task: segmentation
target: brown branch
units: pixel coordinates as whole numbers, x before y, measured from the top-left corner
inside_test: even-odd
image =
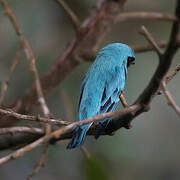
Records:
[[[59,125],[61,126],[70,124],[70,122],[64,121],[63,122],[60,118],[59,120],[43,117],[42,117],[38,115],[39,116],[34,116],[24,115],[11,111],[13,110],[8,110],[0,109],[0,113],[6,115],[10,116],[8,117],[13,117],[18,119],[32,121],[45,123],[49,123]]]
[[[141,29],[141,35],[142,33],[154,48],[159,56],[159,57],[161,57],[163,53],[158,45],[152,36],[148,31],[145,26],[142,26]],[[162,58],[159,58],[159,60],[160,59]]]
[[[16,52],[14,59],[13,57],[12,63],[9,70],[8,77],[7,75],[6,79],[2,84],[0,95],[0,107],[2,104],[8,89],[10,80],[12,76],[12,72],[13,73],[15,69],[17,64],[18,64],[22,49],[21,46]]]
[[[86,119],[83,121],[78,122],[69,124],[69,125],[73,125],[71,126],[74,127],[77,125],[81,125],[84,123],[88,123],[95,122],[101,120],[105,118],[109,118],[113,116],[113,117],[124,116],[124,115],[134,113],[140,109],[140,106],[138,105],[134,105],[127,108],[125,108],[119,111],[111,112],[106,113],[98,115],[88,119]],[[2,140],[1,137],[0,135],[0,150],[5,150],[3,149],[11,148],[18,145],[23,144],[27,144],[33,142],[45,134],[39,135],[38,133],[35,135],[25,135],[23,132],[22,135],[16,136],[14,136],[9,140],[13,139],[14,140],[10,143],[7,143],[7,141],[4,141],[7,137],[2,136]],[[51,143],[53,143],[58,140],[68,139],[72,137],[72,134],[73,128],[71,128],[71,130],[69,130],[67,134],[65,134],[58,139],[51,141]],[[96,126],[92,126],[88,132],[88,135],[94,135],[97,133],[97,129]],[[109,135],[109,133],[108,132],[104,132],[103,135]],[[123,122],[122,120],[122,125],[126,126],[126,122]],[[79,124],[76,124],[77,123]]]
[[[86,147],[85,146],[81,146],[80,149],[81,151],[88,160],[91,156]]]
[[[150,19],[157,20],[172,21],[177,21],[177,17],[171,14],[166,13],[154,12],[125,12],[127,13],[123,13],[118,16],[118,21],[125,21],[135,19]]]
[[[175,69],[167,76],[166,76],[165,80],[166,84],[171,80],[172,80],[175,75],[180,71],[180,64],[178,65],[177,65]]]
[[[142,104],[149,105],[149,104],[159,88],[161,82],[168,71],[171,65],[174,55],[179,47],[178,45],[178,41],[179,25],[179,21],[173,22],[173,25],[171,33],[169,42],[166,50],[162,56],[161,58],[162,58],[149,84],[148,85],[139,97],[136,102],[136,103],[138,102]],[[180,19],[180,2],[178,1],[177,0],[176,14],[176,18],[177,16],[178,20]]]
[[[44,134],[44,131],[43,130],[39,128],[29,127],[11,127],[9,128],[0,128],[0,135],[10,134],[21,133],[25,133],[39,135],[37,134],[42,135]]]
[[[63,8],[66,12],[70,18],[73,25],[77,33],[78,31],[79,33],[80,27],[81,24],[79,19],[76,15],[64,0],[56,0],[56,1],[59,5],[63,7]]]
[[[120,95],[120,100],[124,108],[129,106],[127,102],[123,91],[122,91]]]
[[[128,114],[131,112],[137,111],[139,108],[139,106],[137,105],[133,105],[120,111],[112,112],[110,112],[102,114],[86,119],[82,121],[78,121],[70,124],[46,135],[30,144],[26,145],[25,147],[21,148],[14,152],[2,158],[0,158],[0,165],[1,165],[8,162],[8,161],[17,159],[17,158],[22,156],[27,152],[31,151],[32,150],[38,146],[43,143],[47,143],[50,139],[54,138],[57,139],[61,137],[62,135],[72,131],[77,127],[86,124],[99,121],[108,117],[117,116],[121,116],[127,114]]]
[[[154,49],[154,47],[150,44],[146,44],[148,45],[133,45],[131,46],[134,50],[136,53],[142,53],[150,51],[153,51]],[[168,43],[164,41],[159,41],[158,43],[157,41],[157,45],[161,48],[163,48],[167,47],[167,45]]]
[[[45,166],[45,164],[48,154],[49,147],[49,143],[47,142],[44,147],[41,157],[37,164],[35,166],[32,173],[29,175],[28,174],[27,180],[29,180],[39,172],[41,168]]]
[[[168,104],[171,105],[171,106],[180,117],[180,108],[176,103],[173,98],[171,94],[168,90],[166,86],[166,83],[164,79],[161,84],[162,89],[168,101]]]

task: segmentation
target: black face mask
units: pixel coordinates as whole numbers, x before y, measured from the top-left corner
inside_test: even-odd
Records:
[[[127,63],[127,67],[128,67],[133,64],[135,64],[134,60],[135,62],[135,58],[133,57],[128,57]]]

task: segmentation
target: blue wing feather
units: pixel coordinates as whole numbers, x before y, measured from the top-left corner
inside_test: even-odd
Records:
[[[119,100],[119,96],[124,87],[125,83],[124,74],[125,73],[124,68],[120,68],[116,66],[114,66],[111,68],[105,65],[106,66],[95,66],[90,69],[85,76],[82,83],[81,88],[78,112],[78,120],[82,120],[96,115],[110,111],[112,112],[113,111],[117,108]],[[85,139],[85,136],[87,132],[91,125],[92,124],[87,124],[77,128],[75,131],[76,136],[73,136],[72,140],[68,146],[67,148],[71,148],[78,147],[82,145]],[[101,123],[108,123],[110,119],[100,120]],[[94,74],[94,76],[89,76],[90,73]],[[96,137],[99,136],[98,134]]]

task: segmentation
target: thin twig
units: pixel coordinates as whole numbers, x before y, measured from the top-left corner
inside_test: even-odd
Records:
[[[43,151],[41,155],[41,157],[37,164],[35,166],[32,173],[29,175],[28,174],[27,180],[29,180],[39,172],[41,168],[45,166],[45,163],[47,158],[49,147],[49,143],[47,142],[44,147]]]
[[[122,91],[120,95],[120,100],[124,108],[129,106],[127,102],[123,91]]]
[[[172,80],[175,75],[180,71],[180,64],[178,65],[177,65],[175,69],[167,76],[166,76],[165,80],[166,84],[171,80]]]
[[[86,147],[85,146],[81,146],[80,149],[81,151],[88,160],[91,156]]]
[[[162,56],[163,52],[162,51],[152,36],[148,31],[145,26],[142,26],[141,28],[141,32],[151,44],[154,48],[159,56],[160,58]]]
[[[44,132],[41,128],[29,127],[24,127],[20,126],[22,127],[16,127],[4,128],[0,128],[0,135],[8,134],[21,133],[36,134],[37,136],[37,134],[41,135],[45,133]]]
[[[0,113],[6,115],[10,115],[8,116],[14,117],[18,119],[32,121],[40,122],[45,123],[50,123],[59,125],[63,126],[61,125],[66,125],[70,124],[70,122],[64,121],[63,122],[60,118],[59,120],[55,119],[47,118],[39,116],[41,115],[36,116],[24,115],[17,113],[11,110],[8,110],[0,109]]]
[[[167,89],[165,80],[163,80],[161,84],[162,89],[168,101],[168,104],[171,105],[171,106],[180,117],[180,108],[176,103],[168,89]]]
[[[131,46],[134,50],[136,53],[142,53],[150,51],[153,51],[154,49],[154,47],[150,44],[149,43],[146,45],[133,45]],[[169,44],[165,41],[158,41],[156,42],[157,44],[160,48],[164,48],[168,46],[166,45]]]
[[[73,25],[77,33],[78,31],[79,33],[80,25],[81,24],[79,19],[76,15],[64,0],[56,0],[59,5],[63,7],[63,8],[66,12],[70,18]]]
[[[8,77],[7,75],[6,79],[2,84],[2,86],[0,94],[0,107],[2,104],[8,89],[10,80],[12,76],[12,72],[13,73],[15,69],[17,64],[18,64],[20,57],[22,49],[20,46],[16,52],[15,56],[12,61],[12,63],[9,70]]]
[[[168,74],[170,75],[166,75],[164,79],[164,80],[166,84],[167,85],[174,77],[180,70],[180,64],[178,65],[177,65],[175,69],[170,73]],[[162,93],[162,89],[160,85],[159,89],[156,94],[159,95],[163,94]]]
[[[76,122],[80,124],[80,125],[86,124],[86,120],[89,123],[101,120],[107,118],[111,118],[113,116],[118,116],[134,112],[135,111],[141,107],[137,104],[130,106],[121,110],[113,112],[109,112],[101,114],[98,115],[81,121]],[[74,124],[66,121],[60,121],[55,119],[51,119],[39,117],[24,115],[19,114],[12,111],[8,111],[6,110],[0,109],[0,113],[12,116],[14,117],[23,119],[33,121],[38,121],[46,123],[51,123],[65,125],[69,125]]]
[[[177,17],[173,15],[168,13],[152,12],[126,12],[121,14],[120,14],[117,19],[119,20],[117,21],[125,21],[133,19],[150,19],[157,20],[172,21],[177,21]]]

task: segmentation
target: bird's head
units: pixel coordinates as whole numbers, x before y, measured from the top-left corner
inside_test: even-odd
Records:
[[[121,43],[114,43],[110,44],[106,46],[102,49],[104,53],[106,53],[110,54],[115,57],[116,61],[118,58],[121,62],[126,64],[127,66],[128,67],[133,64],[135,64],[135,54],[132,48],[125,44]]]
[[[133,56],[128,56],[127,63],[127,67],[128,67],[133,64],[135,64],[134,60],[135,62],[135,57]]]

